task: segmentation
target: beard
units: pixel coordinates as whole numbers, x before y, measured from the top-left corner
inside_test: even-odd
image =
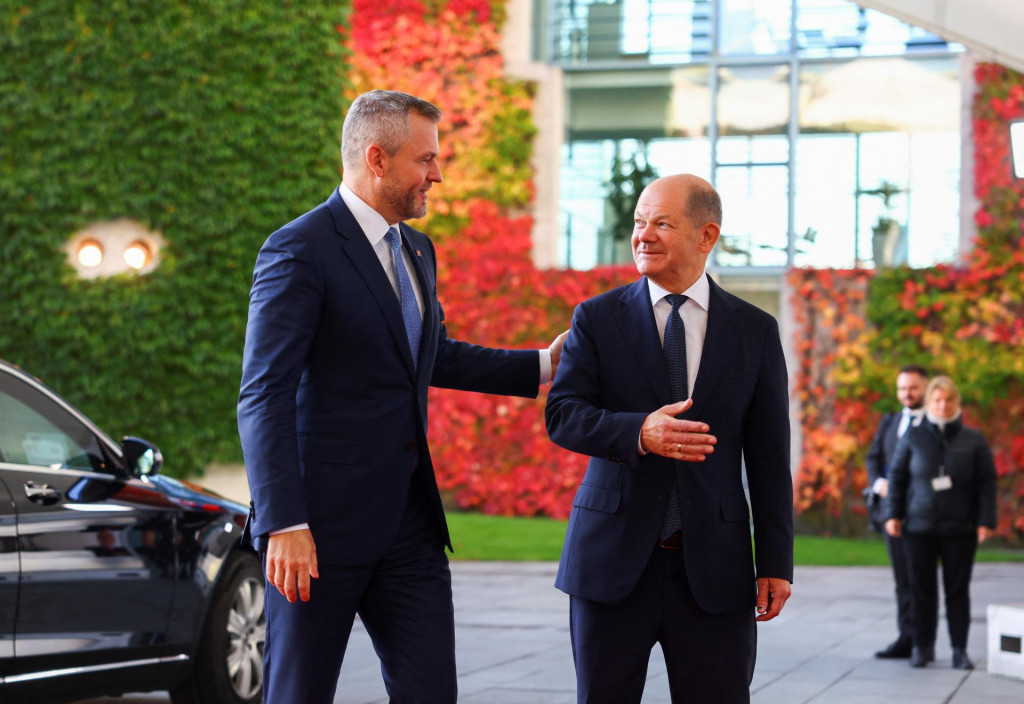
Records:
[[[413,219],[424,217],[427,212],[426,202],[418,203],[419,188],[414,188],[403,190],[394,183],[385,182],[382,187],[383,196],[388,204],[401,220]]]

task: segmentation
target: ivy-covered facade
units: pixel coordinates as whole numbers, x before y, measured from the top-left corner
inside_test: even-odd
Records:
[[[326,197],[339,180],[338,138],[343,115],[344,49],[335,27],[346,19],[344,3],[313,0],[287,4],[276,0],[179,2],[116,0],[1,0],[0,11],[0,181],[0,356],[41,377],[115,436],[130,431],[160,444],[170,473],[187,475],[213,462],[240,460],[234,413],[252,267],[260,245],[270,232]],[[81,279],[70,266],[62,249],[76,231],[123,217],[163,238],[162,263],[150,274]]]

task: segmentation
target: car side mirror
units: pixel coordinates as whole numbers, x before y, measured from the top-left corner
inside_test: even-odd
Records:
[[[127,470],[134,476],[141,477],[156,475],[162,467],[163,459],[162,454],[156,446],[145,440],[137,437],[127,436],[122,439],[122,453]]]

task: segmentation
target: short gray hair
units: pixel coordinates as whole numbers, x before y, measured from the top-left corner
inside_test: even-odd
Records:
[[[700,227],[710,222],[714,223],[720,227],[722,223],[722,202],[717,190],[709,186],[707,187],[694,187],[689,190],[686,206],[687,212],[691,220],[691,224],[696,227]]]
[[[378,144],[390,155],[396,153],[408,136],[410,131],[409,114],[414,112],[430,119],[437,124],[443,114],[436,106],[429,102],[408,94],[396,91],[374,90],[357,97],[350,107],[344,122],[341,145],[342,162],[345,168],[355,168],[361,161],[366,148],[371,144]]]

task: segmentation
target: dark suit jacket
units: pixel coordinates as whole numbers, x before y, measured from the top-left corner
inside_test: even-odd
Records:
[[[592,457],[575,498],[555,586],[570,594],[605,603],[616,603],[632,590],[652,554],[661,525],[671,481],[676,480],[680,495],[684,558],[693,595],[704,610],[713,614],[754,606],[756,575],[792,580],[793,562],[792,490],[787,374],[776,321],[768,314],[724,291],[712,281],[705,343],[693,393],[694,404],[684,418],[706,422],[718,440],[714,453],[701,463],[683,463],[652,454],[638,455],[639,430],[647,415],[670,402],[668,376],[645,278],[606,293],[578,305],[545,412],[551,440],[568,449]],[[752,553],[749,512],[741,477],[745,457],[753,516],[756,561]]]
[[[956,535],[974,531],[980,525],[994,529],[996,522],[996,490],[997,474],[991,449],[980,431],[963,425],[960,418],[946,424],[943,430],[926,418],[920,425],[909,428],[897,445],[890,466],[890,517],[905,521],[903,530],[910,533]],[[951,479],[951,489],[935,491],[931,482],[941,473]]]
[[[402,224],[404,245],[413,257],[425,308],[417,374],[409,349],[398,298],[368,240],[336,189],[326,202],[272,234],[259,253],[253,277],[238,412],[238,422],[255,514],[252,531],[258,549],[269,531],[305,522],[310,523],[321,564],[366,564],[380,557],[395,537],[413,481],[436,519],[439,543],[451,546],[426,440],[428,386],[535,397],[538,391],[539,364],[537,351],[493,350],[448,339],[443,311],[437,299],[435,250],[426,235]]]
[[[874,493],[872,489],[876,480],[889,477],[889,464],[894,454],[898,439],[897,433],[902,412],[885,413],[880,420],[878,428],[867,454],[866,462],[868,479],[865,491],[868,498],[868,515],[871,528],[878,532],[882,531],[889,512],[889,500]]]

